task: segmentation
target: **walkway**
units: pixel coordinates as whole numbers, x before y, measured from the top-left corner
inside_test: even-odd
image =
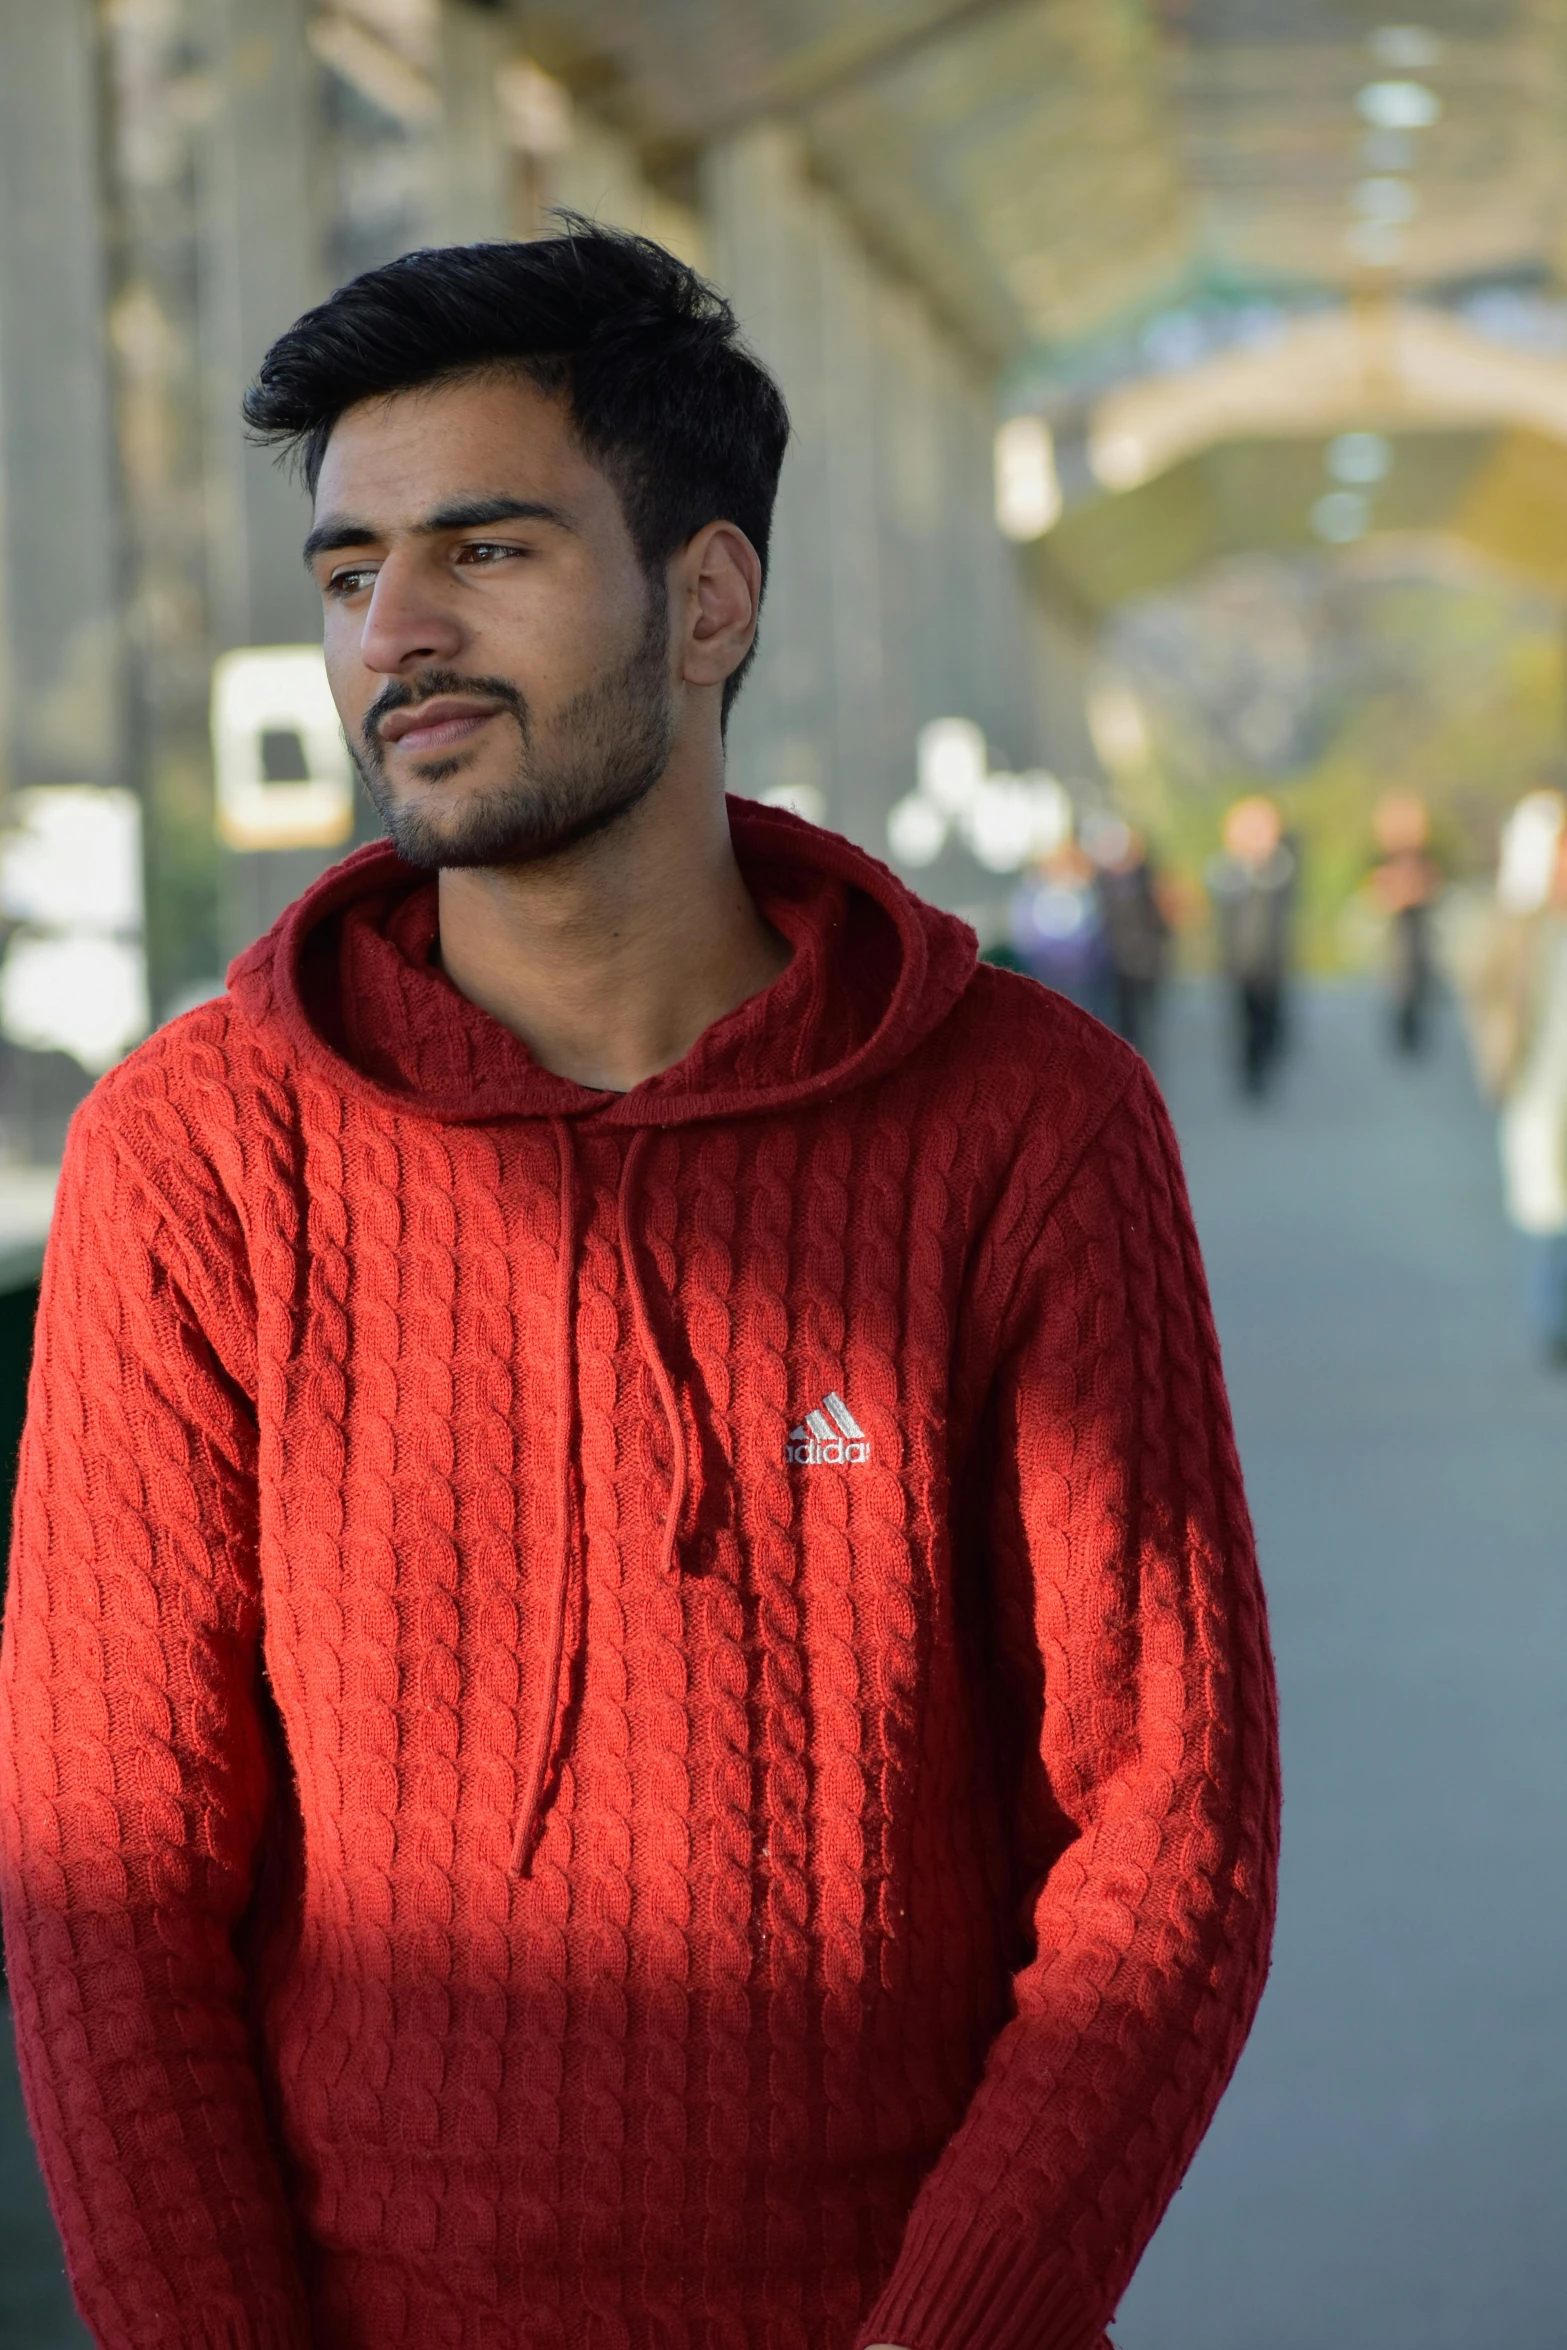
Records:
[[[1473,1098],[1454,1035],[1428,1067],[1390,1065],[1363,996],[1325,989],[1307,1004],[1299,1057],[1279,1103],[1249,1113],[1224,1098],[1211,1006],[1183,1004],[1168,1075],[1208,1261],[1270,1596],[1282,1694],[1287,1824],[1274,1978],[1230,2094],[1114,2328],[1120,2350],[1481,2350],[1567,2341],[1567,1836],[1567,1379],[1534,1368],[1515,1313],[1516,1267],[1499,1212],[1489,1129]]]
[[[1514,1309],[1514,1265],[1498,1212],[1489,1135],[1451,1035],[1430,1065],[1408,1070],[1384,1062],[1364,998],[1323,990],[1304,1009],[1300,1055],[1279,1103],[1244,1113],[1224,1095],[1212,1006],[1195,993],[1178,1006],[1168,1072],[1211,1270],[1270,1589],[1283,1690],[1288,1807],[1281,1926],[1273,1984],[1230,2095],[1115,2327],[1121,2350],[1477,2350],[1567,2341],[1567,2036],[1561,2013],[1567,1976],[1567,1694],[1567,1382],[1534,1369]],[[82,2340],[59,2309],[10,2083],[0,2080],[0,2344],[70,2350]]]

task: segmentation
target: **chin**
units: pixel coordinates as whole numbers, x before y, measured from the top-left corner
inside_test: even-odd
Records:
[[[480,868],[531,863],[559,852],[575,836],[576,827],[560,823],[558,813],[548,807],[521,807],[514,792],[460,802],[405,802],[383,811],[391,839],[406,862],[427,870]]]
[[[406,861],[427,868],[510,861],[532,837],[536,826],[513,784],[484,788],[466,774],[464,789],[434,789],[466,769],[466,762],[458,758],[424,763],[418,773],[418,788],[392,791],[383,788],[372,795],[389,836]]]
[[[423,763],[417,773],[417,788],[400,792],[378,777],[370,794],[393,842],[406,862],[427,870],[517,866],[538,863],[566,854],[621,821],[648,796],[660,779],[663,761],[592,774],[518,776],[515,772],[487,786],[476,778],[464,758]],[[430,789],[460,770],[464,780],[459,788]]]

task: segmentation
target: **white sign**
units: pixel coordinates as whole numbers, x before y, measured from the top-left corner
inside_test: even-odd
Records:
[[[126,790],[71,784],[28,788],[14,794],[4,806],[5,831],[0,834],[0,911],[15,921],[52,929],[84,928],[95,932],[139,933],[144,922],[140,808],[136,795]]]
[[[143,898],[140,804],[130,791],[77,784],[26,788],[6,802],[0,841],[0,912],[17,924],[0,963],[0,1034],[26,1050],[66,1052],[96,1076],[148,1031],[149,1013],[146,961],[142,940]]]
[[[353,824],[353,774],[319,648],[311,645],[242,648],[219,657],[213,672],[211,710],[218,833],[228,846],[242,850],[335,847],[349,840]]]
[[[150,1020],[145,957],[140,942],[81,931],[50,935],[18,933],[12,937],[0,968],[0,1029],[11,1042],[35,1051],[55,1050],[73,1056],[90,1074],[101,1074],[147,1032]]]

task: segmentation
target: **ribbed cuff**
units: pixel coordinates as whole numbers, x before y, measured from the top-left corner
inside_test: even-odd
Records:
[[[311,2350],[310,2325],[301,2308],[270,2299],[251,2310],[167,2308],[138,2310],[127,2333],[118,2314],[113,2324],[93,2331],[100,2342],[129,2345],[133,2336],[138,2344],[157,2344],[157,2350]],[[90,2308],[85,2313],[90,2327],[93,2321]]]
[[[876,2344],[899,2344],[902,2350],[1100,2350],[1107,2312],[1091,2310],[1076,2272],[1058,2254],[1041,2257],[1038,2244],[1003,2226],[999,2232],[981,2220],[934,2214],[923,2226],[916,2215],[886,2289],[858,2333],[857,2350]]]
[[[178,2334],[179,2350],[310,2350],[309,2338],[296,2318],[259,2312],[252,2318],[198,2322],[192,2330],[181,2329]]]

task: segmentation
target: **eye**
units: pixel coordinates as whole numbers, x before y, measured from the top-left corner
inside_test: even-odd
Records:
[[[334,571],[327,581],[326,593],[334,597],[345,598],[361,592],[373,583],[376,576],[376,567],[372,565],[361,565]]]
[[[457,561],[468,567],[490,566],[510,558],[522,557],[526,550],[514,544],[499,542],[466,542],[457,550]]]

